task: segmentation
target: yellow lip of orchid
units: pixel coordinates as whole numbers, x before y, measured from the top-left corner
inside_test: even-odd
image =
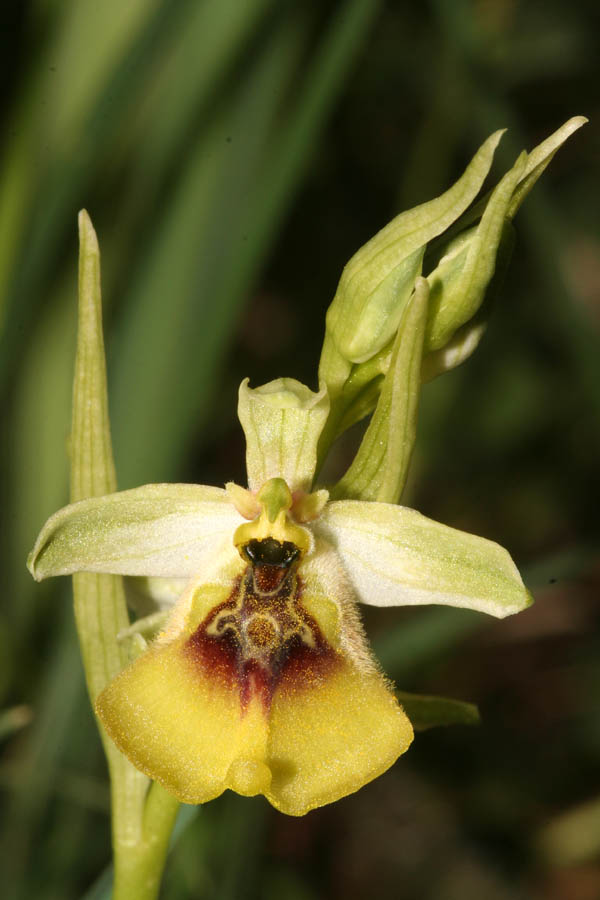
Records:
[[[167,629],[149,650],[106,687],[97,700],[96,710],[110,736],[138,767],[186,802],[205,802],[229,788],[247,796],[262,793],[280,811],[297,816],[351,792],[386,769],[411,744],[413,729],[371,658],[351,603],[351,590],[333,552],[322,539],[312,561],[302,566],[302,560],[315,547],[308,532],[289,519],[293,496],[282,479],[270,479],[257,495],[263,511],[256,519],[237,528],[232,541],[240,556],[236,558],[228,547],[206,582],[192,584],[182,597]]]

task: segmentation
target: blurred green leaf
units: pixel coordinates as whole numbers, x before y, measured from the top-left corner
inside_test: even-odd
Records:
[[[535,846],[541,860],[552,866],[573,866],[596,860],[600,852],[600,798],[596,797],[554,817],[540,830],[535,840]]]
[[[207,133],[202,135],[173,200],[171,211],[161,224],[157,245],[151,248],[116,343],[113,416],[115,442],[123,486],[170,477],[177,463],[185,440],[196,431],[208,411],[213,389],[211,378],[220,365],[235,319],[311,152],[311,148],[342,83],[343,77],[365,35],[365,29],[378,4],[376,0],[353,0],[335,15],[310,60],[310,66],[290,100],[282,110],[282,89],[289,85],[302,46],[306,21],[300,13],[284,18],[270,36],[262,55],[255,61]],[[163,411],[159,424],[154,416],[157,402]]]
[[[4,709],[0,711],[0,740],[4,740],[28,725],[32,720],[32,712],[31,708],[25,705],[21,705]]]
[[[480,715],[476,705],[463,701],[442,697],[414,694],[400,691],[396,691],[396,697],[404,709],[416,731],[423,731],[432,727],[462,724],[467,725],[475,725],[480,724]]]

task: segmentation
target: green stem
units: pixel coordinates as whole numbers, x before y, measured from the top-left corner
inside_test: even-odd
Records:
[[[113,900],[155,900],[158,896],[171,834],[178,812],[179,802],[156,782],[150,787],[143,809],[141,832],[128,836],[125,829],[121,833],[118,828],[133,820],[127,807],[127,790],[116,779],[113,783],[113,841],[115,862]],[[132,810],[133,814],[140,811]]]
[[[87,213],[81,212],[79,218],[80,250],[79,279],[79,320],[73,396],[73,416],[71,440],[71,500],[75,501],[116,491],[116,478],[111,443],[101,311],[100,262],[97,239]],[[157,897],[171,833],[178,809],[178,801],[136,769],[117,749],[98,724],[107,759],[111,783],[114,866],[114,900],[153,900]],[[75,617],[88,689],[92,704],[103,689],[128,662],[125,645],[117,641],[117,634],[129,626],[122,578],[112,575],[81,573],[73,577]]]

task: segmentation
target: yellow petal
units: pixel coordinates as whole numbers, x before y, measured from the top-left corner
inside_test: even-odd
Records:
[[[266,797],[279,811],[292,815],[300,815],[353,792],[388,769],[409,746],[413,737],[412,726],[380,674],[376,672],[363,673],[346,657],[336,654],[335,663],[323,677],[306,672],[300,673],[291,665],[284,672],[271,707],[268,755],[273,778]]]

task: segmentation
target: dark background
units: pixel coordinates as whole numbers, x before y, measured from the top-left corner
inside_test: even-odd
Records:
[[[496,176],[575,113],[592,119],[558,154],[517,217],[518,246],[484,341],[468,363],[423,389],[418,440],[404,502],[441,521],[495,539],[509,548],[537,599],[530,611],[502,622],[456,609],[367,610],[366,625],[385,668],[402,689],[453,696],[479,703],[483,725],[425,732],[392,770],[351,797],[297,820],[276,814],[264,800],[225,795],[187,819],[168,864],[163,898],[392,900],[596,900],[600,895],[600,633],[598,629],[598,459],[600,442],[599,22],[598,3],[581,0],[431,0],[423,3],[140,0],[131,1],[11,3],[2,13],[0,187],[0,388],[2,400],[2,606],[0,626],[2,877],[11,897],[56,900],[80,897],[109,861],[108,790],[102,755],[83,688],[67,581],[34,586],[23,562],[44,519],[67,500],[67,455],[76,301],[76,214],[85,205],[100,236],[115,454],[121,488],[151,481],[244,482],[244,444],[235,416],[237,386],[248,375],[253,386],[285,374],[314,385],[326,310],[346,259],[393,215],[448,188],[489,132],[508,125],[493,171]]]

